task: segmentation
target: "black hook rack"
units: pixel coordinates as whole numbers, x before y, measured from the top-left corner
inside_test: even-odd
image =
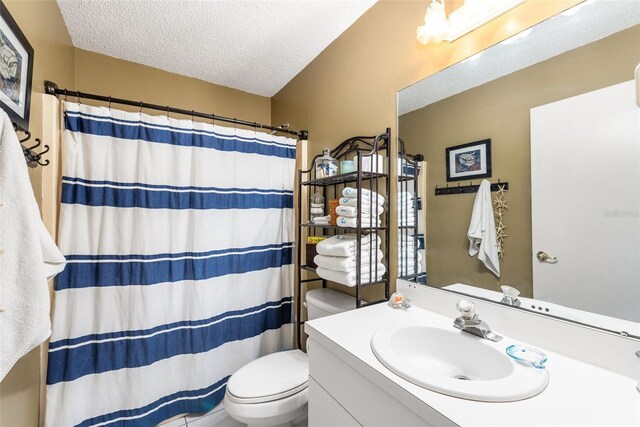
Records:
[[[41,146],[42,142],[40,138],[35,138],[34,140],[36,144],[30,147],[25,146],[24,144],[31,139],[32,135],[30,131],[24,129],[15,123],[13,123],[14,131],[23,133],[25,135],[23,138],[19,138],[19,142],[23,151],[28,167],[34,168],[38,166],[47,166],[51,162],[47,159],[43,159],[43,155],[50,151],[49,145],[43,145],[44,150],[40,152],[36,152],[35,149]]]
[[[439,188],[437,184],[435,187],[435,196],[443,195],[464,194],[477,193],[481,185],[474,185],[471,180],[468,185],[462,185],[459,183],[455,186],[450,187],[448,183],[444,188]],[[491,183],[491,191],[494,192],[499,191],[502,187],[505,191],[509,191],[509,182],[502,182],[499,178],[497,183]]]

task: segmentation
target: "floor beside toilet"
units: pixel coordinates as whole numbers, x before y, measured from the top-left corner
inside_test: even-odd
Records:
[[[222,405],[220,405],[211,411],[205,414],[192,414],[180,417],[160,425],[159,427],[246,427],[246,425],[235,420],[229,415]],[[305,419],[293,425],[292,427],[307,427],[309,422]]]

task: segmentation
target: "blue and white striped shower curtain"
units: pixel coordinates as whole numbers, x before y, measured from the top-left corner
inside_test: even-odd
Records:
[[[69,263],[57,279],[47,373],[46,426],[152,426],[177,414],[207,412],[223,399],[227,378],[240,367],[259,356],[292,346],[292,304],[293,190],[296,140],[184,120],[64,103],[62,204],[59,231],[61,248]]]

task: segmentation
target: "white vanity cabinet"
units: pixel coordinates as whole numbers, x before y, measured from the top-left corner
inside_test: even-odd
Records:
[[[310,376],[309,401],[309,427],[348,426],[443,426],[455,426],[456,424],[429,407],[420,402],[421,410],[420,416],[394,397],[393,388],[384,389],[371,380],[376,372],[351,355],[351,361],[348,354],[337,355],[317,341],[311,338],[309,346]],[[406,399],[416,399],[403,392]]]

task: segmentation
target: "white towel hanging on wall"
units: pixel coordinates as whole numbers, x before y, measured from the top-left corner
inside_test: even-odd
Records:
[[[4,111],[0,111],[0,275],[0,382],[20,358],[47,339],[51,333],[49,288],[46,279],[53,277],[65,267],[65,259],[55,244],[41,220],[40,214],[31,186],[23,153],[9,117]]]
[[[491,194],[491,183],[485,179],[481,183],[474,203],[471,220],[467,234],[470,242],[469,253],[470,256],[478,255],[478,259],[494,274],[500,278],[499,254],[496,237],[496,233]]]

